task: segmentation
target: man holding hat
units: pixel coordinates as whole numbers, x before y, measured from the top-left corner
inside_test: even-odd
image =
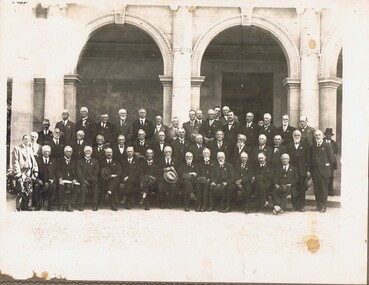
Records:
[[[325,132],[324,133],[325,136],[324,141],[327,143],[331,144],[335,157],[336,158],[334,163],[332,165],[332,176],[330,179],[328,189],[328,195],[330,196],[334,196],[333,188],[334,174],[334,170],[338,169],[337,168],[337,161],[338,147],[336,141],[335,141],[331,138],[334,134],[333,133],[333,129],[331,128],[326,128]]]
[[[77,165],[77,176],[81,184],[79,196],[78,198],[79,202],[79,210],[83,212],[86,199],[86,195],[87,189],[91,189],[93,197],[93,211],[98,211],[98,196],[99,192],[98,181],[99,169],[100,171],[98,160],[92,157],[92,146],[85,146],[84,151],[84,157],[78,160]]]
[[[63,140],[66,145],[70,145],[75,141],[76,131],[76,127],[75,123],[69,120],[69,111],[65,109],[62,112],[62,120],[56,123],[56,124],[55,128],[59,129],[61,133],[60,133]]]

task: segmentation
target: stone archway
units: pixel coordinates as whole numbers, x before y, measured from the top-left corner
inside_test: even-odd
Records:
[[[288,77],[291,78],[296,79],[300,77],[300,58],[298,49],[291,36],[282,26],[268,18],[259,15],[253,14],[251,20],[251,25],[258,27],[270,33],[277,41],[284,53],[286,57],[288,69]],[[192,76],[196,77],[201,75],[201,64],[202,58],[207,47],[214,37],[218,35],[221,32],[229,28],[236,26],[241,26],[243,15],[239,14],[225,18],[217,22],[208,28],[200,37],[197,41],[194,47],[193,52]]]

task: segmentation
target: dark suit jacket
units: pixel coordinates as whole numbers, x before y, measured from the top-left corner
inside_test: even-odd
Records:
[[[201,148],[198,148],[197,144],[194,144],[190,146],[188,150],[190,152],[193,154],[193,159],[194,163],[198,163],[201,159],[202,161],[202,154],[203,150],[205,147],[205,146],[203,143]]]
[[[54,159],[58,159],[64,156],[64,150],[65,144],[61,138],[59,139],[59,143],[57,146],[54,141],[55,140],[51,140],[48,144],[51,148],[51,152],[50,157]]]
[[[197,175],[199,171],[197,165],[193,163],[189,166],[188,166],[186,162],[182,162],[179,167],[178,172],[179,177],[182,177],[183,174],[189,174],[191,172],[195,172]]]
[[[98,146],[95,146],[91,149],[93,149],[92,156],[92,157],[97,159],[99,162],[105,159],[105,149],[109,148],[108,147],[107,145],[103,145],[102,149],[100,152]],[[114,156],[114,153],[113,154]]]
[[[157,180],[159,176],[162,172],[156,160],[153,160],[152,164],[150,165],[148,165],[147,159],[140,164],[140,174],[141,178],[145,176],[145,175],[149,175],[155,177]]]
[[[96,131],[97,133],[96,126],[96,122],[92,119],[88,117],[86,120],[85,126],[83,126],[83,121],[81,118],[76,124],[76,132],[80,131],[78,130],[83,130],[85,134],[84,141],[85,139],[87,144],[88,143],[92,145],[95,145],[96,143]]]
[[[76,141],[71,144],[71,146],[73,150],[72,157],[76,160],[80,159],[84,157],[84,149],[86,145],[90,145],[91,147],[91,144],[86,144],[86,142],[84,139],[81,145],[77,144],[77,142]]]
[[[210,127],[209,120],[210,119],[206,119],[203,123],[201,127],[201,134],[202,134],[204,138],[215,138],[215,135],[216,131],[221,130],[223,130],[223,126],[221,122],[219,121],[213,120],[213,123]]]
[[[55,128],[58,128],[61,132],[61,136],[62,136],[64,141],[67,145],[71,145],[76,139],[76,127],[75,123],[68,120],[66,125],[65,127],[63,121],[61,121],[57,122]]]
[[[159,141],[157,141],[153,143],[152,146],[153,152],[154,150],[155,159],[159,159],[164,156],[164,149],[166,146],[170,146],[171,145],[167,142],[164,142],[163,149],[163,150],[160,149],[160,145]]]
[[[335,157],[331,144],[327,143],[323,141],[319,148],[316,144],[313,144],[312,149],[312,166],[313,172],[316,168],[322,176],[327,177],[331,177],[332,175],[332,166],[335,162]]]
[[[117,136],[117,131],[115,126],[109,122],[106,123],[105,128],[101,126],[101,122],[100,122],[96,124],[96,136],[99,135],[105,136],[104,137],[106,145],[107,144],[115,143],[117,140],[118,134]]]
[[[274,173],[273,174],[273,184],[282,185],[287,184],[291,184],[291,187],[295,187],[298,182],[298,171],[293,165],[289,164],[289,169],[288,167],[287,173],[283,170],[283,166],[281,165],[275,169]]]
[[[287,153],[287,147],[284,145],[280,145],[278,149],[275,152],[275,145],[272,149],[272,158],[271,162],[273,169],[274,169],[282,164],[281,159],[281,155],[285,153]]]
[[[269,163],[267,162],[265,167],[260,167],[260,164],[258,163],[254,166],[253,170],[255,179],[255,181],[264,181],[264,182],[268,181],[272,182],[273,180],[273,171]]]
[[[336,142],[337,141],[335,141],[331,139],[330,141],[334,154],[337,155],[338,153],[338,146]],[[327,142],[326,138],[324,138],[324,141]]]
[[[124,145],[123,151],[121,154],[120,149],[118,145],[114,145],[112,146],[113,154],[113,159],[119,161],[121,161],[127,157],[126,150],[126,145]]]
[[[285,145],[286,145],[290,142],[293,141],[293,132],[295,129],[295,128],[289,125],[288,126],[285,132],[283,130],[283,126],[277,128],[276,134],[282,135],[281,136],[283,140],[282,144]]]
[[[167,141],[171,143],[176,139],[177,139],[178,135],[177,133],[178,129],[178,127],[176,131],[174,127],[169,127],[168,132]]]
[[[128,158],[126,158],[121,161],[122,169],[122,179],[123,179],[128,176],[129,177],[128,180],[133,181],[137,181],[139,180],[140,170],[139,163],[134,157],[132,160],[131,165],[128,161]]]
[[[256,123],[252,122],[250,126],[251,127],[245,127],[247,126],[247,122],[244,128],[244,134],[246,135],[247,139],[246,144],[252,147],[253,147],[258,144],[259,127]]]
[[[165,140],[168,140],[169,127],[166,125],[162,124],[158,132],[157,127],[154,123],[154,132],[153,136],[152,143],[154,143],[158,141],[159,141],[158,133],[161,131],[163,131],[165,134]]]
[[[308,143],[300,141],[300,145],[299,143],[297,150],[296,148],[293,141],[287,145],[287,153],[289,154],[290,158],[290,165],[291,165],[295,166],[298,170],[299,175],[305,177],[307,172],[307,171],[311,172],[311,156],[310,147]]]
[[[118,180],[121,180],[122,174],[122,170],[121,163],[115,160],[111,160],[113,161],[109,164],[108,164],[106,159],[103,160],[99,162],[100,170],[100,175],[103,168],[107,167],[110,169],[111,173],[112,174],[116,174]],[[100,179],[102,179],[101,177]]]
[[[133,135],[132,140],[136,140],[137,138],[139,129],[143,129],[146,133],[146,140],[147,140],[151,142],[151,139],[154,133],[154,126],[153,122],[149,120],[146,117],[145,122],[145,123],[142,127],[140,124],[140,120],[138,119],[133,122],[132,127]]]
[[[77,164],[75,159],[74,161],[73,157],[70,161],[69,165],[67,165],[65,160],[64,157],[62,157],[58,159],[57,166],[57,179],[70,180],[78,179],[77,177],[76,166]]]
[[[89,164],[87,163],[85,158],[82,158],[77,161],[77,176],[79,180],[81,183],[85,183],[87,181],[91,186],[96,184],[98,181],[100,167],[99,169],[99,164],[98,160],[92,157],[91,156]]]
[[[255,164],[259,164],[258,159],[258,154],[262,152],[266,155],[266,159],[267,163],[271,165],[272,156],[273,152],[273,150],[269,145],[265,145],[262,151],[261,149],[260,151],[259,146],[255,147],[254,146],[253,155],[253,160]]]
[[[192,125],[191,127],[191,122],[189,121],[186,122],[182,125],[186,132],[186,137],[189,141],[194,142],[194,135],[200,133],[200,130],[201,126],[195,119],[193,127]]]
[[[139,140],[134,140],[136,141],[133,141],[132,145],[134,149],[134,152],[140,153],[141,155],[145,155],[145,154],[147,150],[147,149],[152,148],[151,142],[150,144],[146,139],[143,146],[141,146]]]
[[[172,155],[180,162],[184,162],[185,160],[185,154],[188,150],[189,152],[189,147],[193,144],[187,139],[185,139],[184,144],[181,144],[178,138],[177,140],[173,141],[171,145],[172,147]]]
[[[222,146],[219,149],[217,141],[217,140],[210,141],[208,146],[211,152],[211,159],[216,160],[217,160],[217,153],[219,152],[223,152],[225,153],[226,161],[228,162],[232,162],[233,160],[233,149],[229,144],[229,143],[223,140]]]
[[[41,157],[37,157],[36,159],[38,166],[38,177],[42,182],[46,182],[50,179],[52,179],[56,182],[55,183],[58,181],[55,181],[56,177],[57,161],[49,158],[49,163],[47,164],[45,164],[43,160],[43,156],[39,156]]]
[[[262,134],[264,134],[266,136],[267,140],[267,145],[272,146],[274,145],[274,137],[277,133],[277,128],[273,125],[271,124],[266,128],[263,126],[262,125],[259,129],[259,135]]]
[[[130,145],[133,136],[132,123],[126,120],[121,124],[120,119],[119,120],[119,124],[117,128],[118,134],[119,135],[123,135],[125,136],[126,144],[129,145]]]
[[[251,183],[251,180],[253,176],[252,165],[253,164],[249,161],[248,161],[245,166],[245,168],[242,168],[241,165],[242,165],[241,162],[238,162],[235,166],[235,181],[239,180],[239,178],[242,182],[242,184],[249,183]]]
[[[163,181],[164,180],[163,176],[164,170],[165,168],[169,167],[169,166],[166,165],[166,161],[165,157],[164,157],[157,160],[159,170],[157,171],[159,172],[158,179],[159,181]],[[172,156],[171,160],[170,167],[175,167],[174,168],[177,172],[178,174],[178,171],[180,163]]]
[[[239,157],[242,152],[246,152],[248,154],[249,160],[252,160],[253,158],[253,150],[254,146],[252,147],[246,144],[242,147],[241,151],[240,151],[238,146],[234,147],[233,152],[233,161],[234,163],[238,163],[239,161]]]
[[[235,171],[233,166],[229,163],[225,162],[224,166],[222,169],[219,164],[220,163],[216,163],[213,168],[211,176],[210,183],[214,182],[218,184],[222,183],[223,182],[227,182],[227,185],[230,185],[235,182]]]
[[[50,142],[53,138],[52,132],[49,130],[47,135],[45,135],[43,130],[38,132],[38,138],[36,142],[41,145],[46,145],[50,143]]]
[[[300,126],[298,129],[301,131],[301,140],[303,141],[307,141],[311,147],[315,142],[315,129],[309,126],[307,126],[303,131]]]
[[[244,129],[240,123],[238,122],[234,122],[230,130],[229,127],[228,123],[225,125],[223,127],[224,136],[224,140],[232,147],[234,147],[236,144],[237,140],[237,136],[238,134],[242,134],[244,133]]]
[[[218,164],[217,161],[211,160],[209,160],[209,164],[205,164],[205,162],[203,158],[198,164],[198,177],[205,177],[208,179],[210,179],[212,174],[213,168]]]

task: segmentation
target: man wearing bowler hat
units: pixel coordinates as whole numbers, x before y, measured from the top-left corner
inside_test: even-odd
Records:
[[[330,196],[334,196],[333,186],[334,176],[334,170],[338,169],[337,168],[337,161],[338,147],[336,141],[335,141],[331,138],[334,134],[333,133],[333,129],[331,128],[326,128],[325,132],[324,133],[325,136],[324,141],[327,143],[331,144],[335,157],[335,161],[332,165],[332,177],[330,178],[328,190],[328,195]]]

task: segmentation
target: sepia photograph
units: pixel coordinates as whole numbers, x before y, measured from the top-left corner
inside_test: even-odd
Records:
[[[2,0],[0,4],[0,76],[1,100],[0,138],[1,142],[0,241],[0,283],[55,282],[83,284],[89,282],[156,283],[216,283],[367,284],[368,241],[369,35],[369,2],[360,0],[177,0]]]

